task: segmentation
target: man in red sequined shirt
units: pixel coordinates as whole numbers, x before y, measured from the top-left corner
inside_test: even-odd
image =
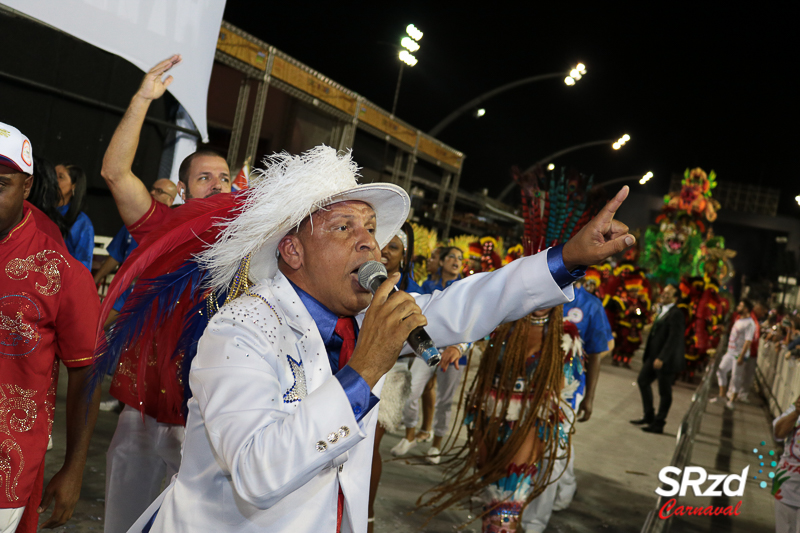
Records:
[[[69,519],[78,500],[89,442],[97,415],[99,393],[87,398],[86,383],[93,359],[96,326],[99,318],[99,302],[90,273],[66,251],[66,247],[39,228],[31,207],[22,203],[33,182],[32,148],[29,140],[14,127],[0,123],[0,531],[36,531],[38,515],[55,502],[53,513],[43,527],[57,527]],[[44,458],[53,419],[59,360],[68,368],[67,419],[67,449],[64,465],[48,484],[42,497]]]
[[[176,357],[161,367],[149,361],[143,376],[138,375],[139,361],[136,346],[122,353],[110,390],[111,395],[125,404],[107,455],[107,473],[104,532],[109,533],[124,533],[160,492],[163,479],[169,480],[179,467],[184,432],[180,401],[165,392],[183,387],[177,383],[181,359]],[[182,59],[177,55],[158,64],[146,74],[113,136],[104,157],[102,174],[113,196],[123,221],[134,239],[142,245],[153,230],[169,226],[173,217],[182,207],[172,209],[154,199],[140,178],[133,173],[132,166],[145,116],[152,101],[161,97],[171,82],[173,76],[161,77]],[[184,159],[179,168],[178,193],[185,202],[231,191],[230,173],[226,160],[214,152],[201,148]],[[174,329],[179,330],[183,324],[176,324]]]

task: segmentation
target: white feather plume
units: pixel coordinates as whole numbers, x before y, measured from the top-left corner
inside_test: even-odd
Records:
[[[297,226],[307,217],[320,208],[329,204],[332,197],[357,186],[358,167],[352,160],[350,151],[339,155],[333,148],[322,145],[295,156],[284,152],[265,157],[265,169],[254,169],[246,199],[233,220],[219,221],[225,228],[216,242],[198,255],[197,259],[201,266],[209,270],[210,276],[209,286],[217,290],[230,286],[241,260],[252,253],[250,270],[252,279],[272,278],[277,272],[277,245],[290,229]]]

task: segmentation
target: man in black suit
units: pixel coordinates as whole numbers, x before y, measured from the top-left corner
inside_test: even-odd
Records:
[[[632,420],[631,424],[644,425],[643,431],[654,433],[663,433],[663,429],[672,401],[672,385],[676,375],[683,369],[685,348],[684,336],[685,332],[685,322],[683,313],[676,305],[678,291],[676,287],[670,284],[664,288],[659,298],[662,308],[652,327],[644,353],[642,368],[637,379],[643,402],[644,415],[642,419]],[[660,399],[658,413],[654,413],[651,383],[657,379]]]

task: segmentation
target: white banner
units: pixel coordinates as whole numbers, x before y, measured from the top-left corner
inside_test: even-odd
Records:
[[[171,70],[174,80],[168,89],[188,112],[204,141],[208,140],[206,111],[208,88],[224,8],[226,0],[1,0],[6,5],[129,61],[145,72],[160,61],[180,52],[184,60]]]

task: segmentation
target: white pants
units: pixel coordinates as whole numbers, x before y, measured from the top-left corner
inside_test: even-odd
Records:
[[[105,504],[105,533],[125,533],[161,492],[165,476],[168,483],[180,466],[182,445],[184,438],[184,426],[160,423],[153,418],[144,414],[144,422],[140,412],[126,404],[120,415],[117,427],[107,453]]]
[[[753,380],[755,373],[755,369],[757,365],[757,359],[750,357],[741,365],[735,365],[733,369],[732,386],[733,392],[740,395],[748,392]]]
[[[524,509],[521,522],[525,533],[541,533],[545,531],[554,510],[560,511],[568,508],[574,497],[577,487],[574,471],[574,447],[570,441],[570,451],[569,462],[565,459],[556,459],[550,479],[558,478],[555,483],[550,483],[540,495],[536,498]],[[576,415],[569,413],[564,423],[566,432],[570,430]],[[577,395],[575,404],[577,410],[582,400],[582,395]],[[547,465],[542,465],[545,470]],[[544,458],[543,462],[549,460]]]
[[[720,387],[727,387],[732,373],[735,372],[735,367],[738,366],[736,356],[730,353],[726,353],[723,357],[718,368],[717,373],[718,383]]]
[[[793,507],[785,504],[778,500],[775,500],[775,515],[776,533],[800,533],[800,508]]]
[[[427,383],[435,373],[437,382],[437,393],[433,427],[434,435],[438,437],[446,436],[450,428],[450,417],[452,410],[453,399],[458,387],[464,368],[457,370],[452,365],[443,373],[438,366],[432,367],[427,366],[423,360],[415,359],[411,367],[411,392],[403,411],[403,424],[408,428],[416,427],[418,420],[418,410],[419,400]]]
[[[21,507],[19,508],[6,508],[0,509],[0,533],[14,533],[23,515],[25,507]]]

